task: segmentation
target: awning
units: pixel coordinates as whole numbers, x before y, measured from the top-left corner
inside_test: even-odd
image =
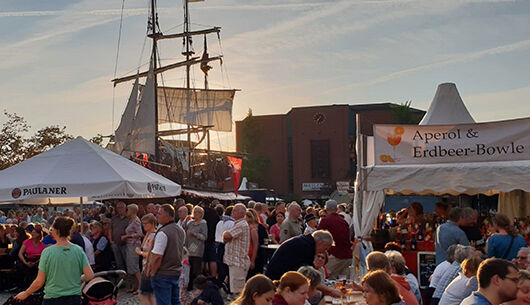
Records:
[[[203,191],[187,189],[182,189],[182,195],[185,196],[201,198],[209,198],[221,200],[247,200],[251,199],[251,197],[240,195],[235,196],[235,193],[231,192],[221,193],[223,192],[215,192]]]

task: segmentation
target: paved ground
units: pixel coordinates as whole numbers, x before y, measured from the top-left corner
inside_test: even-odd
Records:
[[[137,296],[131,295],[133,294],[128,294],[125,292],[120,292],[118,298],[118,305],[138,305],[140,304]],[[12,294],[2,292],[1,294],[0,292],[0,305],[4,304],[5,302]]]

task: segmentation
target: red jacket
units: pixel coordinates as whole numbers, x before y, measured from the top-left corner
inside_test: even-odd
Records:
[[[317,228],[319,230],[328,230],[332,235],[334,240],[335,246],[331,247],[329,251],[328,250],[329,254],[334,256],[339,259],[352,259],[352,253],[349,227],[346,221],[341,216],[336,213],[331,213],[322,219],[321,220]]]
[[[396,285],[399,293],[406,305],[419,305],[418,301],[415,296],[413,292],[411,290],[410,285],[406,278],[402,276],[394,274],[391,277]]]

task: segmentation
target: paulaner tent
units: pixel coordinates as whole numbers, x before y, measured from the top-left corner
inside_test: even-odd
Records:
[[[374,138],[366,140],[366,150],[360,154],[366,162],[359,168],[354,205],[355,232],[357,236],[368,236],[375,220],[384,202],[385,193],[418,194],[490,194],[510,192],[516,190],[530,192],[530,118],[476,124],[463,103],[454,84],[441,84],[426,115],[420,125],[374,125]]]
[[[49,202],[53,202],[52,198],[60,197],[65,198],[75,197],[80,198],[87,197],[93,199],[157,198],[178,196],[181,192],[181,186],[121,156],[79,137],[4,170],[0,171],[0,202],[8,201],[14,203],[41,198],[50,198]]]

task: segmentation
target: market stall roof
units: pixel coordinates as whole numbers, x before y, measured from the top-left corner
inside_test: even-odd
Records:
[[[37,198],[44,198],[67,197],[87,197],[93,199],[149,198],[178,196],[181,192],[181,186],[166,178],[125,158],[86,140],[81,137],[72,140],[4,170],[0,171],[0,202],[8,201],[15,203],[25,200]]]
[[[389,193],[395,192],[406,195],[411,194],[425,195],[430,194],[436,195],[445,194],[465,194],[472,195],[481,193],[490,195],[501,192],[508,192],[518,189],[530,192],[530,159],[520,161],[484,162],[462,163],[407,165],[390,165],[370,167],[367,172],[367,190],[372,191],[387,189]]]
[[[202,198],[211,198],[221,200],[247,200],[251,199],[251,197],[240,195],[240,194],[236,196],[234,192],[222,192],[224,193],[219,192],[203,191],[199,190],[183,189],[182,191],[182,195],[186,196]]]
[[[418,125],[440,125],[463,124],[475,123],[475,121],[469,112],[462,99],[454,83],[443,83],[438,86],[436,93],[432,101],[426,114]]]

